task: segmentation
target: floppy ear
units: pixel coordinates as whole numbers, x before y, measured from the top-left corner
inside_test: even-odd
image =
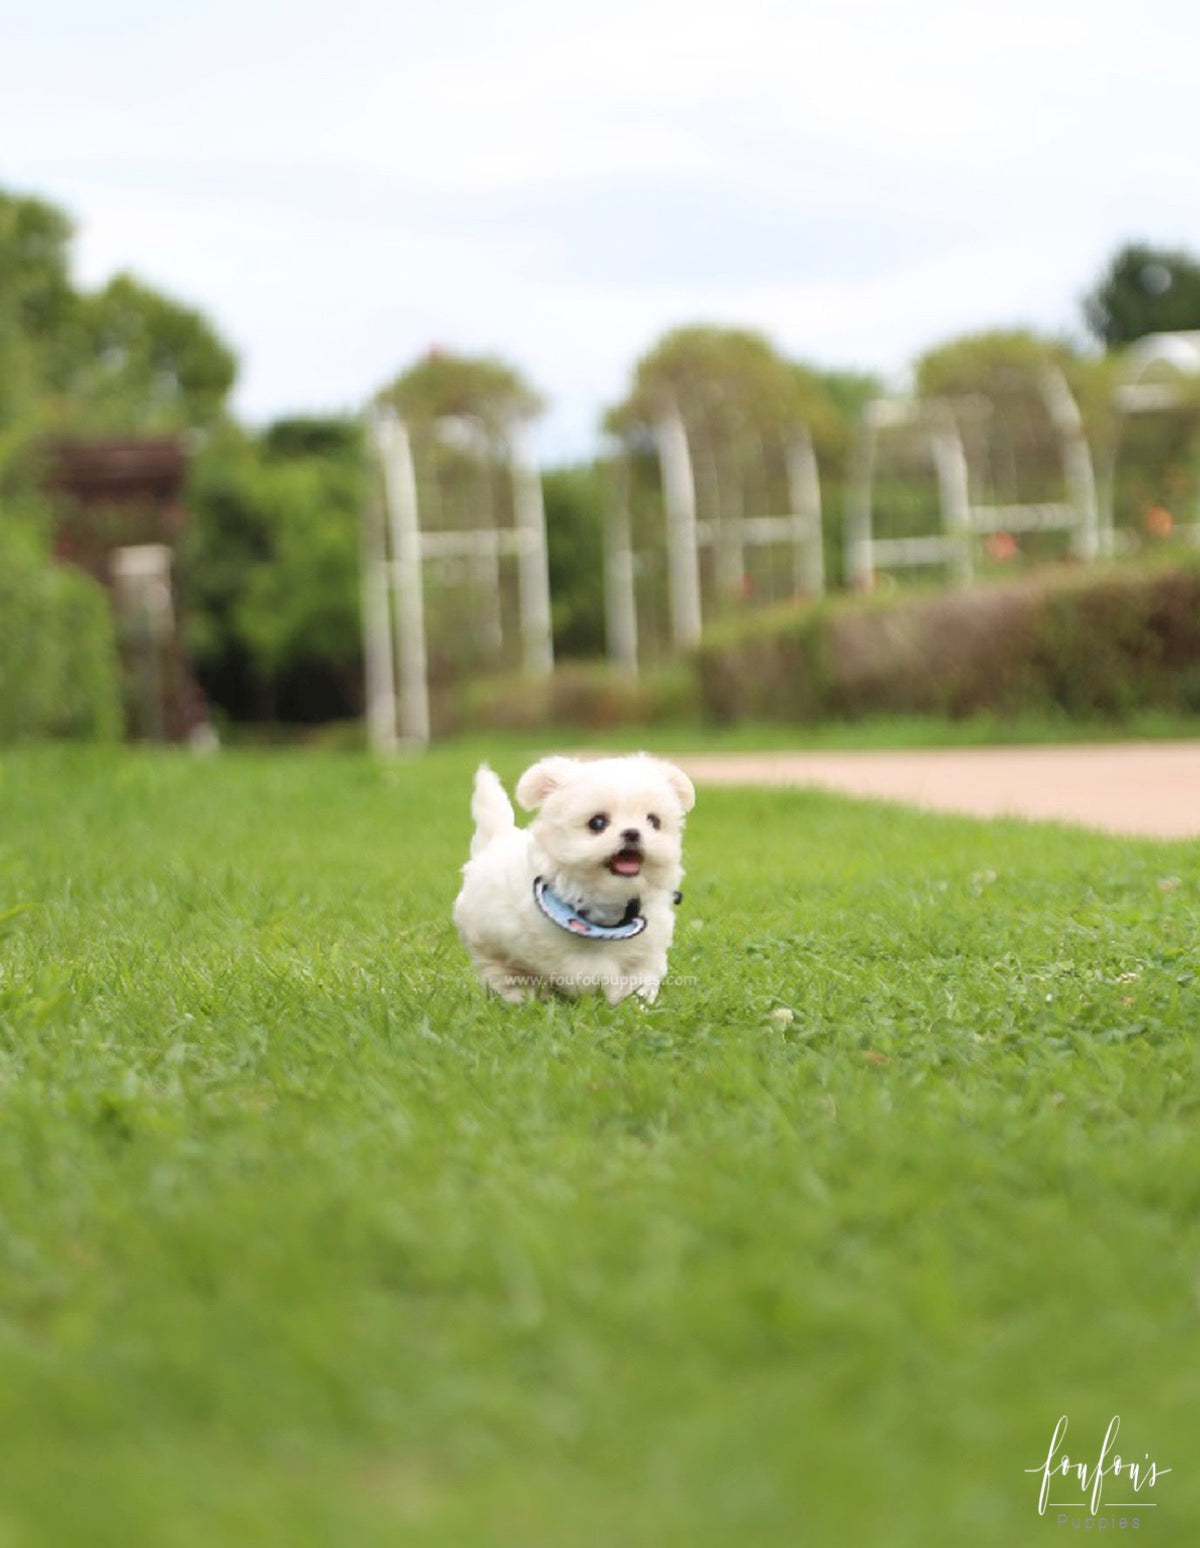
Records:
[[[539,761],[524,772],[517,783],[515,790],[517,800],[525,810],[532,811],[540,807],[549,795],[568,781],[578,769],[578,760],[562,756],[552,756]]]
[[[691,780],[680,768],[665,762],[663,766],[667,782],[677,795],[684,813],[689,812],[695,805],[695,790]]]

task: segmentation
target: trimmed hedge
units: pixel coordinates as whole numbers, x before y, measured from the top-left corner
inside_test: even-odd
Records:
[[[695,678],[685,665],[634,679],[601,662],[561,662],[548,678],[532,680],[522,676],[476,679],[455,696],[442,694],[434,696],[433,713],[437,735],[450,735],[469,728],[474,731],[537,731],[559,727],[600,730],[694,720],[698,712]]]
[[[802,722],[889,713],[919,713],[961,718],[982,712],[1003,716],[1061,711],[1079,717],[1120,718],[1144,709],[1200,713],[1200,563],[1185,563],[1169,569],[1094,568],[1053,570],[1016,582],[894,600],[845,599],[758,615],[711,633],[696,655],[703,710],[714,721],[775,720]]]
[[[122,717],[119,668],[110,607],[103,589],[81,570],[48,562],[19,529],[0,527],[0,744],[50,738],[113,740],[121,735]]]

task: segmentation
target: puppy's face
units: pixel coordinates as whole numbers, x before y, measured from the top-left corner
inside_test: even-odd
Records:
[[[566,758],[548,758],[528,769],[516,786],[517,798],[525,808],[539,810],[530,831],[561,873],[568,875],[584,895],[605,899],[627,898],[642,890],[674,886],[678,875],[684,817],[694,803],[694,790],[686,775],[675,767],[644,755],[584,762]]]

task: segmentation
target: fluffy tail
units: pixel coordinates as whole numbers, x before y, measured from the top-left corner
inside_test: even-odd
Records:
[[[473,859],[494,839],[515,827],[514,811],[507,795],[497,775],[484,763],[476,771],[471,807],[475,828],[470,847],[470,855]]]

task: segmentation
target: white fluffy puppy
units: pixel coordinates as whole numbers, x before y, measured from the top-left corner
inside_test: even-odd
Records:
[[[680,769],[644,754],[587,761],[555,756],[536,763],[523,774],[515,787],[518,802],[537,816],[526,828],[517,828],[512,807],[498,777],[484,764],[476,773],[471,807],[475,830],[453,919],[484,984],[515,1003],[551,988],[572,996],[598,987],[613,1004],[633,992],[653,1002],[665,973],[681,876],[681,839],[685,816],[696,800],[692,783]]]

